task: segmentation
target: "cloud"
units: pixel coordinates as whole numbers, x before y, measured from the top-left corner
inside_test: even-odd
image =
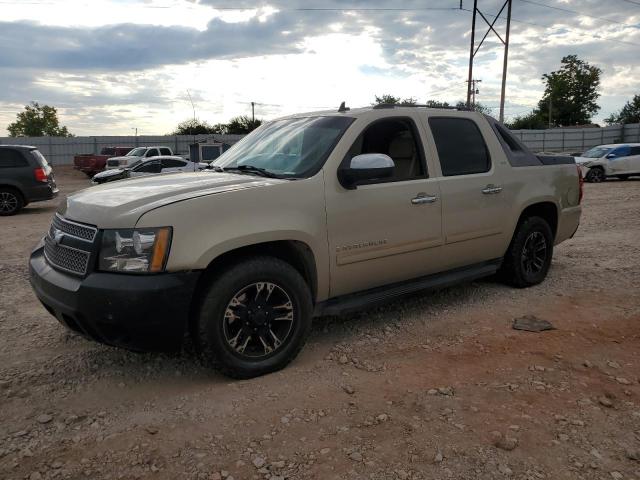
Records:
[[[36,100],[57,105],[78,119],[89,118],[102,125],[127,123],[127,116],[147,119],[150,128],[159,117],[166,125],[175,115],[183,116],[184,93],[188,87],[200,109],[227,116],[241,112],[239,104],[254,100],[282,106],[263,106],[262,114],[276,116],[293,106],[333,104],[337,94],[353,103],[369,103],[375,94],[390,93],[404,97],[431,98],[453,102],[464,98],[471,13],[454,9],[459,3],[453,0],[422,1],[350,0],[346,11],[344,1],[324,0],[315,4],[329,10],[310,10],[308,0],[237,0],[232,3],[216,0],[203,0],[191,2],[211,11],[206,27],[144,24],[144,20],[97,26],[59,26],[48,24],[46,16],[31,15],[35,21],[0,22],[0,102],[12,107]],[[572,52],[603,69],[602,115],[618,107],[621,97],[637,93],[640,8],[626,2],[605,2],[594,0],[538,0],[543,3],[629,24],[627,26],[543,7],[522,1],[514,2],[507,93],[510,112],[522,112],[536,103],[542,91],[541,74],[558,68],[561,57]],[[491,106],[498,105],[503,46],[490,34],[477,57],[474,76],[482,79],[480,101]],[[490,21],[499,2],[479,2]],[[236,14],[214,8],[226,5],[250,10]],[[487,27],[478,18],[478,31],[481,36]],[[464,0],[464,8],[470,8],[472,2]],[[504,21],[499,21],[496,28],[504,29]],[[82,17],[74,16],[74,21],[82,23]],[[118,111],[128,106],[131,112]]]

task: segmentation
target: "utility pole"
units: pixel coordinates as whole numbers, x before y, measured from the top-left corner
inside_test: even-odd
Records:
[[[255,123],[255,102],[252,101],[251,103],[252,111],[252,123]]]
[[[548,128],[551,129],[552,127],[552,96],[550,93],[549,100],[549,111],[548,118],[549,116],[548,123]]]
[[[469,108],[475,109],[476,101],[476,97],[475,99],[476,94],[479,94],[479,90],[476,85],[483,81],[480,79],[472,79],[471,82],[468,87],[470,91],[471,99],[471,104]]]
[[[510,27],[512,4],[512,0],[505,0],[502,6],[492,22],[489,22],[486,16],[477,7],[478,0],[474,0],[472,16],[472,25],[468,77],[467,81],[470,87],[473,85],[473,63],[476,55],[489,33],[493,32],[498,38],[504,46],[504,52],[500,106],[500,121],[504,121],[504,108],[506,85],[506,74],[507,70]],[[480,16],[489,27],[477,47],[475,45],[475,35],[476,13]],[[497,21],[507,6],[507,18],[505,39],[497,32],[494,26]],[[477,90],[469,88],[467,95],[467,107],[471,109],[472,103],[472,94]],[[460,7],[462,10],[462,1]],[[473,104],[475,107],[475,98]]]
[[[475,54],[474,52],[475,42],[475,28],[476,20],[477,4],[477,0],[474,0],[474,4],[472,16],[472,26],[470,46],[470,52],[468,74],[468,78],[467,82],[469,87],[472,85],[473,69],[473,62]],[[471,108],[471,92],[468,88],[467,97],[467,108]]]
[[[507,70],[508,56],[510,33],[510,28],[512,5],[512,0],[508,0],[507,16],[506,33],[504,47],[504,51],[503,70],[501,90],[499,120],[502,124],[504,121],[504,108],[505,98],[506,82]]]

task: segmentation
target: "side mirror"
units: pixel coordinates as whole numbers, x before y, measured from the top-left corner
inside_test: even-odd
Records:
[[[338,178],[342,186],[348,189],[355,189],[358,184],[362,182],[391,177],[394,173],[395,165],[392,159],[387,154],[372,153],[358,155],[352,158],[348,167],[343,167],[338,170]]]
[[[606,158],[609,159],[616,158],[617,155],[613,153],[610,153],[606,155]]]

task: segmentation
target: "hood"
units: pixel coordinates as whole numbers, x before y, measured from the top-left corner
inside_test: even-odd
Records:
[[[579,157],[574,157],[575,159],[576,164],[583,164],[600,160],[599,158],[595,158]]]
[[[288,180],[265,178],[251,175],[215,172],[197,172],[166,175],[152,175],[102,184],[74,193],[59,205],[58,213],[72,220],[93,225],[102,228],[133,228],[142,214],[161,206],[202,196],[214,195],[243,189],[263,187],[287,182]]]
[[[93,179],[96,180],[102,179],[115,176],[120,175],[125,172],[125,169],[117,168],[116,169],[106,170],[100,172],[93,176]]]
[[[127,160],[136,159],[136,160],[144,158],[145,157],[131,156],[115,156],[113,157],[109,157],[108,160]]]

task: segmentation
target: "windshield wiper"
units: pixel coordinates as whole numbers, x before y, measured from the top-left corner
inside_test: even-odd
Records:
[[[216,171],[236,171],[257,174],[265,177],[272,178],[281,178],[280,176],[270,171],[263,168],[250,165],[241,165],[234,167],[217,167],[221,169]]]

